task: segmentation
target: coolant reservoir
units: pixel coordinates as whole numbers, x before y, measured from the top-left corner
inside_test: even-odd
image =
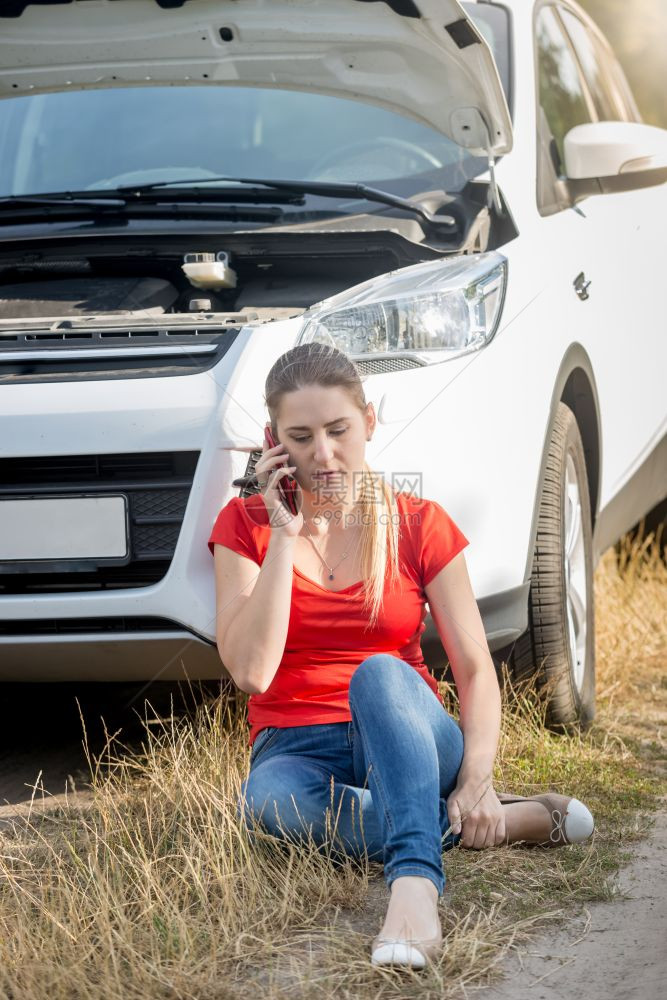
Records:
[[[222,251],[215,254],[211,252],[191,253],[185,255],[182,269],[191,284],[195,287],[205,289],[236,288],[237,275],[234,269],[229,265],[229,255]]]

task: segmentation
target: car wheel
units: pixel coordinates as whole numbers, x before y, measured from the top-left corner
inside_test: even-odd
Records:
[[[574,413],[565,404],[559,403],[550,442],[533,559],[528,609],[529,628],[516,642],[509,662],[515,681],[521,681],[534,675],[538,693],[548,682],[554,684],[546,694],[546,726],[555,729],[569,728],[575,723],[585,729],[595,716],[595,664],[592,529],[589,493],[583,445]]]

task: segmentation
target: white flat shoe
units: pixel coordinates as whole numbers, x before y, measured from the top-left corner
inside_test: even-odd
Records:
[[[373,940],[371,962],[373,966],[388,966],[418,969],[423,969],[431,960],[436,959],[442,948],[442,933],[436,937],[426,940],[412,940],[383,938],[379,935]]]
[[[587,807],[578,799],[554,793],[547,793],[530,797],[518,796],[502,793],[496,793],[501,804],[522,801],[540,801],[550,813],[552,826],[548,841],[541,842],[538,846],[549,847],[557,847],[587,841],[591,836],[594,829],[594,819]]]

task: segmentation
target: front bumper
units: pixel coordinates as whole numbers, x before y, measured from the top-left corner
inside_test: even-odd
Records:
[[[206,543],[219,509],[238,493],[230,482],[245,472],[249,452],[232,450],[234,445],[260,447],[264,415],[260,391],[269,368],[296,340],[300,319],[243,327],[226,355],[213,369],[184,377],[88,381],[64,384],[5,387],[1,393],[3,422],[12,422],[12,435],[5,435],[5,454],[10,461],[23,457],[136,453],[187,453],[198,456],[170,563],[159,579],[147,585],[77,589],[75,574],[63,576],[62,586],[48,592],[0,593],[0,679],[16,681],[76,680],[133,681],[214,678],[225,674],[215,643],[215,594],[212,559]],[[501,553],[495,562],[504,569],[493,577],[493,587],[475,588],[491,651],[502,648],[526,630],[528,585],[523,580],[524,555],[497,531],[492,536],[509,547],[513,563]],[[414,454],[414,441],[402,434],[391,456],[395,468],[433,468],[426,454]],[[430,615],[421,642],[427,664],[434,670],[444,666],[447,658]],[[452,381],[453,401],[442,404],[461,407],[464,380]],[[438,483],[424,479],[423,496],[440,496]],[[380,401],[385,383],[380,379],[378,392],[366,391],[383,415]],[[474,535],[480,551],[494,565],[485,539]],[[438,365],[423,377],[441,379],[445,369]],[[464,460],[452,452],[448,467],[464,467]],[[425,428],[414,421],[414,433],[423,442]],[[403,372],[400,379],[420,378],[421,372]],[[445,367],[451,379],[459,361]],[[427,418],[434,422],[443,419],[434,410]],[[390,423],[392,409],[384,407]],[[482,358],[475,371],[483,372]],[[460,447],[452,436],[451,448]]]
[[[174,628],[136,633],[130,632],[87,632],[75,635],[55,635],[47,636],[30,634],[0,637],[0,680],[12,682],[91,681],[108,682],[161,681],[218,679],[225,673],[215,646],[186,631]]]

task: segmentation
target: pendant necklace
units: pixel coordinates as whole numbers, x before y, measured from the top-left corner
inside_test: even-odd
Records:
[[[347,549],[339,562],[335,567],[331,567],[327,564],[319,550],[318,546],[316,544],[306,521],[304,517],[304,523],[307,529],[312,542],[321,560],[329,572],[329,580],[334,580],[334,569],[338,567],[346,557],[348,553]]]

